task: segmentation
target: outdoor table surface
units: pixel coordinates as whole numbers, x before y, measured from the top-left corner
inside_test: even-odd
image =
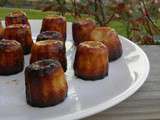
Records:
[[[147,120],[155,119],[160,120],[160,46],[156,45],[149,45],[147,46],[140,46],[145,52],[147,55],[149,59],[150,65],[150,72],[148,77],[146,81],[143,85],[137,92],[127,99],[119,104],[111,108],[84,119],[82,120],[144,120],[148,119]]]

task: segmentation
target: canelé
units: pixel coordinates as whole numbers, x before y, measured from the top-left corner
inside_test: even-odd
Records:
[[[65,72],[67,68],[67,63],[66,54],[64,46],[64,43],[62,41],[56,40],[46,40],[44,41],[39,41],[33,44],[32,48],[31,53],[30,63],[32,63],[39,60],[48,59],[57,59],[61,64]]]
[[[6,16],[5,18],[5,22],[6,26],[14,24],[26,24],[30,26],[29,23],[28,19],[26,15],[26,13],[23,13],[25,12],[18,10],[14,10],[16,11],[13,11]]]
[[[26,54],[30,53],[31,48],[33,43],[32,38],[32,36],[30,28],[28,25],[18,24],[13,24],[15,25],[10,25],[5,28],[4,33],[4,38],[6,39],[13,40],[11,39],[18,41],[20,44],[21,42],[21,44],[23,48],[24,54]]]
[[[119,39],[118,35],[115,31],[115,30],[109,27],[99,27],[95,28],[91,33],[90,36],[90,40],[97,41],[99,41],[106,45],[108,47],[109,55],[109,60],[112,61],[118,59],[120,56],[121,58],[122,52],[122,48],[121,41]]]
[[[21,46],[21,44],[14,40],[4,40],[4,39],[0,41],[0,75],[9,75],[17,73],[22,71],[23,69],[24,63],[24,59],[23,50]]]
[[[108,57],[108,53],[107,48],[103,43],[96,41],[86,41],[81,43],[77,46],[77,48],[74,63],[74,68],[75,74],[76,76],[85,80],[95,80],[104,78],[107,74],[108,76],[108,61],[109,63]]]
[[[90,36],[90,34],[92,31],[96,26],[96,25],[95,21],[94,21],[90,19],[77,19],[79,20],[75,20],[72,25],[72,31],[74,43],[76,46],[80,43],[86,41],[88,41]]]
[[[25,77],[26,95],[27,103],[32,106],[37,107],[45,107],[52,106],[58,104],[64,100],[66,98],[68,89],[67,82],[65,78],[64,72],[62,67],[58,60],[46,59],[45,60],[41,60],[33,63],[26,67],[25,72]]]
[[[47,16],[43,19],[42,24],[41,32],[46,31],[56,31],[61,33],[63,37],[64,42],[66,39],[66,23],[67,25],[66,20],[64,17],[60,16]]]

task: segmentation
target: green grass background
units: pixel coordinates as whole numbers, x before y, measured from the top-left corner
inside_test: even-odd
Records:
[[[26,12],[27,15],[29,19],[41,19],[47,15],[52,14],[57,14],[54,12],[42,12],[41,10],[25,9],[20,9],[23,10],[25,12]],[[126,26],[124,26],[124,24],[120,21],[110,21],[112,22],[108,25],[114,28],[118,33],[124,36],[126,36]],[[6,8],[0,7],[0,17],[1,19],[5,19],[5,16],[12,11],[16,9],[17,8]],[[68,21],[72,21],[73,19],[74,18],[70,15],[66,15],[66,17]]]

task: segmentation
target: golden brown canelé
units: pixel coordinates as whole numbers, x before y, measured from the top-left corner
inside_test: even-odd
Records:
[[[31,48],[33,43],[32,38],[32,36],[30,28],[28,25],[16,24],[15,25],[11,25],[6,27],[4,31],[4,38],[6,39],[13,40],[11,39],[18,41],[20,44],[21,42],[21,44],[23,48],[24,54],[26,54],[30,53]]]
[[[46,31],[56,31],[61,33],[63,37],[64,42],[66,39],[66,23],[67,25],[66,20],[64,17],[60,16],[47,16],[43,19],[42,24],[41,32]]]
[[[67,62],[65,49],[63,44],[65,44],[61,41],[57,40],[46,40],[44,41],[39,41],[33,44],[32,48],[31,53],[30,63],[32,63],[39,60],[48,59],[57,59],[61,64],[65,72],[67,68]]]
[[[107,48],[103,43],[96,41],[86,41],[81,43],[77,46],[77,48],[74,63],[74,68],[75,74],[76,76],[85,80],[95,80],[104,78],[107,74],[108,76],[108,61],[109,63],[108,57],[108,53]]]
[[[4,31],[1,20],[0,21],[0,41],[3,37],[3,33]]]
[[[63,69],[59,61],[50,59],[44,59],[46,60],[41,60],[33,63],[26,67],[25,72],[25,77],[26,95],[27,103],[32,106],[37,107],[43,107],[52,106],[58,104],[63,101],[66,98],[68,89],[67,81],[66,81]]]
[[[90,36],[90,34],[92,31],[96,26],[96,25],[95,21],[88,19],[82,19],[74,21],[72,25],[72,29],[73,39],[76,46],[80,43],[86,41],[88,41]]]
[[[45,32],[41,32],[37,37],[36,41],[41,41],[50,39],[51,40],[59,40],[63,41],[63,38],[61,33],[60,32],[52,31],[43,31]]]
[[[109,27],[98,27],[94,29],[90,35],[90,40],[97,41],[99,41],[106,45],[108,47],[109,55],[109,60],[112,61],[118,59],[120,56],[121,58],[122,52],[122,46],[117,33],[116,34],[115,30]]]
[[[6,26],[8,26],[14,24],[26,24],[30,26],[29,23],[28,19],[26,15],[23,11],[18,10],[14,10],[16,11],[13,11],[6,16],[5,18],[5,22]]]
[[[17,73],[22,71],[24,66],[24,59],[23,50],[21,46],[21,44],[14,40],[1,40],[0,43],[0,75],[9,75]]]

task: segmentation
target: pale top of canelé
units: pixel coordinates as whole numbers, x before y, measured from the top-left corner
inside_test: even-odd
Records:
[[[66,18],[62,16],[54,15],[56,16],[50,15],[47,16],[43,19],[50,19],[54,20],[59,19],[66,21]]]
[[[110,34],[111,35],[113,35],[117,36],[117,34],[114,29],[113,29],[109,27],[97,27],[91,32],[90,37],[91,40],[104,41],[105,38],[105,40],[109,39]]]
[[[26,13],[22,12],[24,11],[18,10],[14,10],[16,11],[12,11],[11,14],[10,12],[8,16],[12,17],[25,16],[26,16]]]
[[[82,25],[89,24],[89,23],[96,24],[94,20],[92,19],[87,18],[85,19],[79,19],[81,18],[77,19],[74,21],[74,24],[78,24]]]
[[[98,30],[107,31],[110,32],[108,31],[112,32],[116,32],[115,31],[113,28],[109,27],[97,27],[93,30]]]
[[[96,41],[87,41],[80,43],[79,46],[80,47],[93,48],[106,48],[106,47],[103,43]]]
[[[59,40],[47,40],[43,41],[39,41],[33,44],[40,46],[50,45],[57,44],[61,44],[59,45],[63,46],[63,42]]]

